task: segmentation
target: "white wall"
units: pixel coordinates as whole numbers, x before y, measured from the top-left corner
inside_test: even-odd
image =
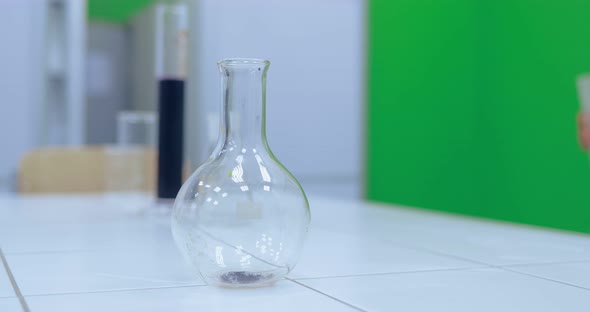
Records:
[[[37,133],[39,125],[39,96],[42,90],[40,87],[42,55],[43,48],[39,30],[42,21],[40,9],[35,0],[1,0],[0,5],[0,68],[3,72],[0,77],[0,191],[13,186],[7,186],[16,174],[16,170],[19,160],[24,153],[38,143]]]
[[[43,117],[41,130],[39,134],[43,145],[77,145],[85,143],[86,131],[85,78],[84,74],[86,43],[86,2],[82,0],[34,0],[29,2],[29,12],[41,11],[43,23],[38,23],[31,36],[36,36],[43,45],[39,51],[45,63],[35,68],[42,77],[42,111]]]
[[[0,191],[14,188],[15,178],[20,158],[29,150],[37,146],[55,143],[76,144],[83,143],[85,118],[84,113],[85,106],[84,99],[83,54],[85,47],[85,0],[62,0],[64,16],[63,27],[52,27],[48,22],[50,0],[0,0],[0,68],[2,72],[0,80]],[[54,48],[61,45],[52,46],[47,38],[56,39],[62,38],[68,42],[64,46],[65,61],[60,63]],[[52,131],[59,128],[65,128],[64,134],[65,140],[52,141]],[[63,36],[49,36],[48,31],[57,29],[64,32]],[[64,118],[54,118],[60,114],[67,116]],[[60,110],[56,106],[64,108]]]
[[[130,36],[131,40],[130,44],[131,62],[131,99],[133,104],[133,108],[137,110],[144,110],[153,111],[157,110],[157,91],[156,68],[156,6],[152,5],[140,11],[130,22]]]
[[[86,80],[87,84],[86,93],[87,106],[86,111],[86,144],[107,144],[116,142],[117,127],[116,118],[118,112],[132,108],[130,89],[132,85],[130,64],[130,31],[126,25],[100,22],[90,22],[88,26],[87,39]]]
[[[268,77],[267,118],[269,143],[277,157],[296,175],[308,191],[348,197],[359,197],[361,186],[361,172],[364,69],[364,0],[308,0],[286,1],[251,0],[201,0],[192,12],[197,15],[192,20],[191,67],[187,113],[189,114],[187,140],[192,148],[193,162],[197,162],[205,157],[211,144],[202,144],[217,136],[207,133],[218,129],[207,125],[211,116],[218,112],[219,86],[216,62],[220,59],[230,57],[245,57],[266,58],[272,61]]]

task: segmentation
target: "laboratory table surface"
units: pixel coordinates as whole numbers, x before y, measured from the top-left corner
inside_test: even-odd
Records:
[[[590,311],[590,236],[560,231],[433,212],[421,209],[358,201],[311,197],[312,222],[307,242],[299,263],[287,278],[267,287],[247,289],[229,289],[206,286],[185,262],[175,247],[170,230],[169,211],[164,204],[156,205],[148,198],[134,194],[22,196],[0,195],[0,311],[57,311],[62,312],[77,311],[334,311],[536,311]]]

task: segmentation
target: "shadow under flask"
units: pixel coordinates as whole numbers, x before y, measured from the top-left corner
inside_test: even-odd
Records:
[[[226,59],[218,63],[221,76],[222,93],[220,134],[217,145],[209,159],[195,171],[182,187],[176,199],[172,216],[172,231],[177,245],[188,261],[193,265],[208,284],[229,287],[252,287],[271,284],[287,275],[293,268],[299,258],[308,229],[310,218],[309,204],[303,189],[291,173],[278,161],[269,148],[266,137],[265,112],[266,75],[270,62],[257,59]]]

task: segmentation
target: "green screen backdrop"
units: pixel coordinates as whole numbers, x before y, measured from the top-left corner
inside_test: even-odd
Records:
[[[88,15],[90,19],[97,20],[120,23],[121,22],[125,22],[135,13],[142,8],[154,1],[152,0],[88,0]]]
[[[585,232],[590,232],[590,167],[587,155],[577,146],[575,116],[579,108],[575,83],[577,74],[590,71],[590,0],[545,1],[541,0],[371,0],[369,7],[369,65],[367,131],[367,180],[366,193],[367,199],[477,216]]]

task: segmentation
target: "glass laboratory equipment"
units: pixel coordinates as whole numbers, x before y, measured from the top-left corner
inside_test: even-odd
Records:
[[[109,146],[105,148],[105,166],[104,175],[105,191],[111,195],[115,194],[120,195],[133,193],[146,195],[154,193],[155,189],[156,177],[155,173],[157,157],[157,151],[158,115],[152,111],[122,111],[117,114],[117,144],[114,146]]]
[[[154,147],[157,145],[158,126],[158,115],[153,111],[121,111],[117,113],[117,145],[123,147],[137,146]]]
[[[175,198],[182,184],[183,156],[183,134],[185,82],[187,77],[188,63],[188,2],[184,0],[164,0],[157,8],[159,41],[157,53],[159,60],[157,64],[158,86],[159,130],[158,142],[157,198],[171,200]]]
[[[252,287],[271,284],[282,278],[292,270],[298,259],[307,233],[310,220],[309,204],[303,189],[291,173],[278,161],[269,148],[266,137],[265,111],[266,76],[270,61],[255,59],[227,59],[219,62],[222,90],[220,133],[217,146],[208,160],[195,171],[182,187],[175,201],[172,217],[172,229],[175,240],[180,250],[208,284],[229,287]]]

